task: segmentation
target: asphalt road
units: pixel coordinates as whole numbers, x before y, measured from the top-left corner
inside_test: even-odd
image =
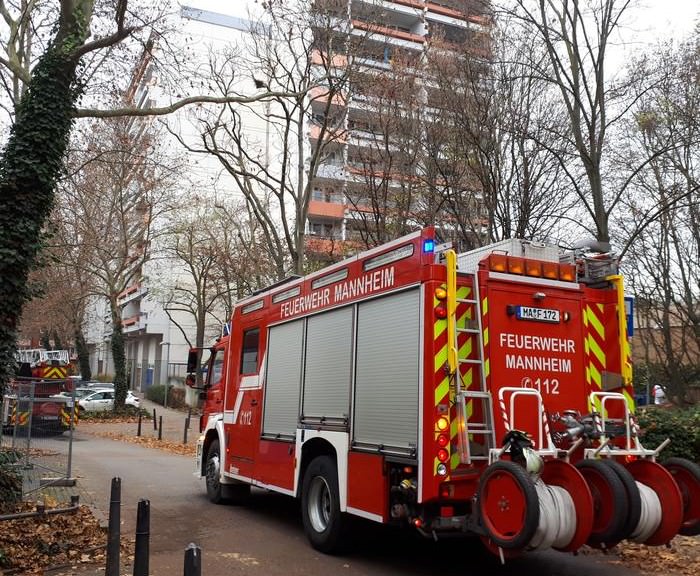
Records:
[[[477,541],[452,540],[433,542],[419,537],[412,532],[394,530],[366,521],[355,521],[346,555],[334,557],[322,555],[309,546],[304,536],[297,502],[290,498],[254,489],[250,502],[245,507],[217,506],[207,501],[203,483],[192,476],[193,459],[77,432],[74,447],[74,467],[81,491],[105,514],[108,508],[110,479],[116,475],[122,478],[122,532],[133,534],[138,500],[143,497],[150,500],[151,509],[150,572],[156,576],[182,574],[183,550],[192,541],[202,547],[204,575],[209,576],[251,575],[284,576],[370,575],[375,576],[463,576],[467,574],[562,576],[619,576],[638,575],[636,571],[604,562],[600,557],[576,556],[555,552],[531,553],[500,566],[499,560],[484,552]]]

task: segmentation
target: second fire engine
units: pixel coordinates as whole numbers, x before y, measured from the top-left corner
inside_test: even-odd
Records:
[[[430,227],[305,276],[275,285],[236,304],[229,333],[214,344],[202,393],[205,398],[195,472],[204,478],[211,501],[244,500],[252,485],[301,499],[304,530],[315,549],[330,553],[342,546],[347,514],[383,523],[406,524],[432,538],[469,533],[479,535],[488,548],[501,555],[548,547],[571,552],[586,544],[607,548],[627,538],[653,546],[668,543],[677,533],[696,534],[700,531],[700,473],[695,463],[675,458],[662,465],[656,461],[663,446],[643,447],[635,420],[623,286],[614,254],[592,250],[563,252],[556,247],[514,239],[462,254],[436,246],[434,230]],[[188,364],[191,372],[198,370],[198,350],[192,350]]]

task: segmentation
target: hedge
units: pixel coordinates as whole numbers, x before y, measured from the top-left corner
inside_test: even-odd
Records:
[[[671,438],[671,442],[661,453],[658,460],[662,461],[670,457],[681,457],[700,463],[700,407],[694,407],[682,409],[650,406],[639,410],[637,414],[639,423],[642,430],[640,438],[645,448],[654,449],[667,438]]]

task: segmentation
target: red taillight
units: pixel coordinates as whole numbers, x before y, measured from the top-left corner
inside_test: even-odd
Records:
[[[439,446],[444,448],[448,445],[449,441],[446,435],[440,434],[437,441]]]
[[[442,319],[446,318],[447,314],[447,307],[441,304],[435,308],[435,314],[437,318]]]
[[[454,507],[450,506],[441,506],[440,509],[440,516],[443,517],[450,517],[454,516]]]
[[[437,455],[439,461],[444,462],[449,458],[449,454],[447,450],[443,448],[443,449],[438,450]]]

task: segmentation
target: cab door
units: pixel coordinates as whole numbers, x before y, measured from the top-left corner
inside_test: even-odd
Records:
[[[253,465],[259,441],[262,404],[262,376],[260,372],[260,329],[255,327],[243,331],[242,335],[237,373],[229,375],[237,383],[231,395],[226,397],[226,410],[229,415],[226,428],[230,458],[228,472],[246,477],[253,478]]]

